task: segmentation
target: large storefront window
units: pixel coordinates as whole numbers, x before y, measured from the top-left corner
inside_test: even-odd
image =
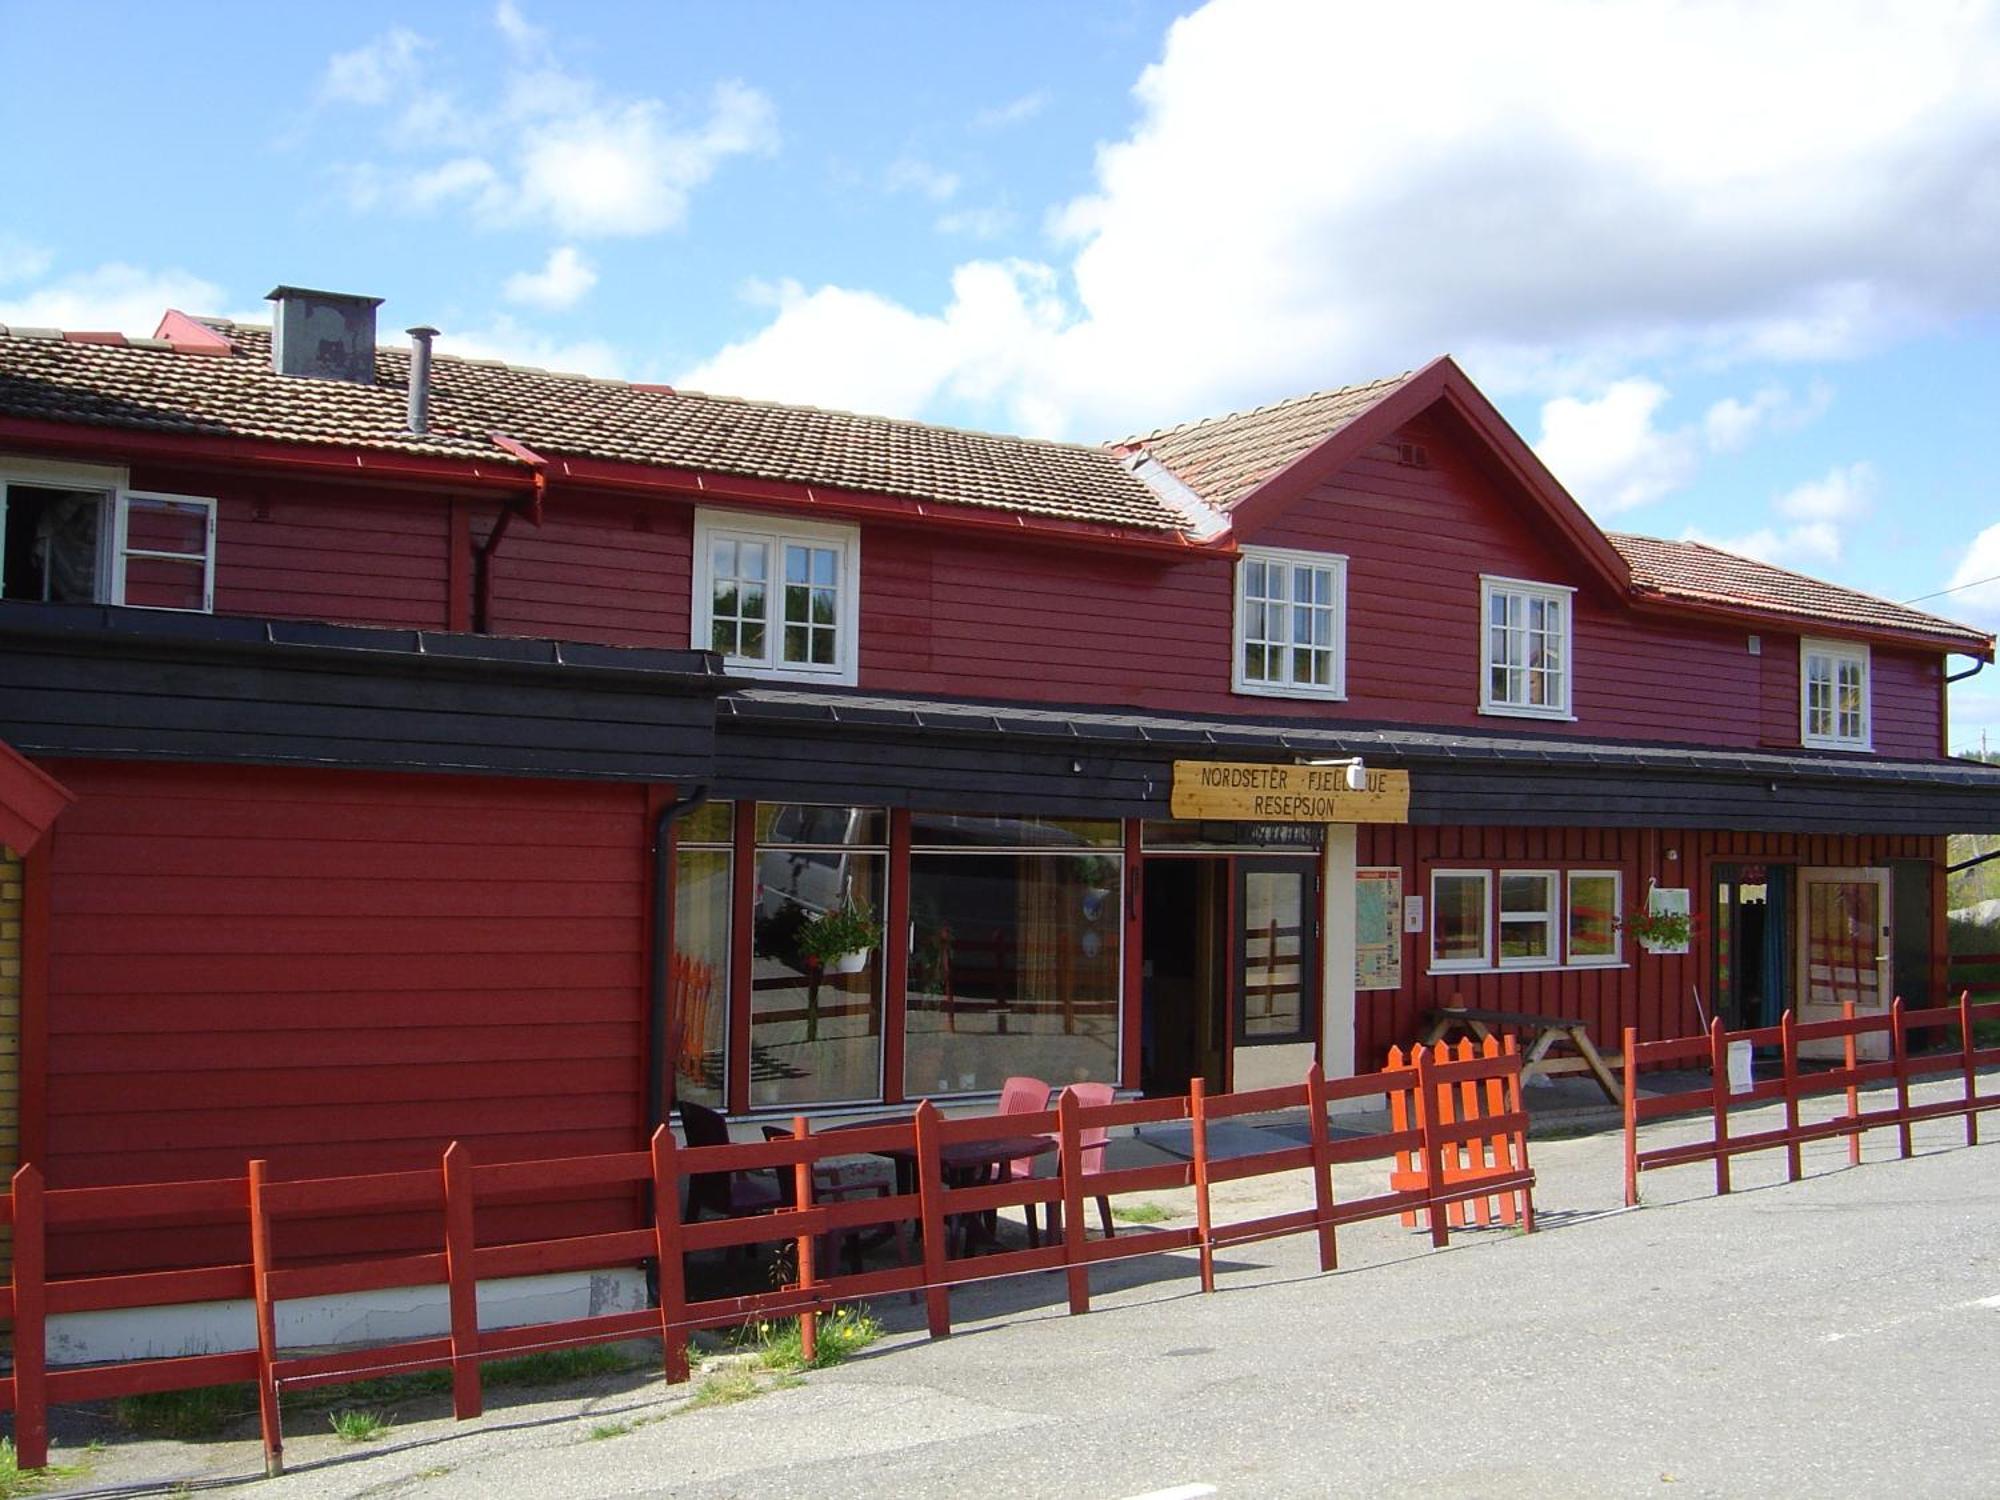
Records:
[[[718,1108],[722,1106],[726,1081],[726,1058],[733,804],[707,803],[688,817],[678,831],[674,893],[674,963],[669,986],[668,1043],[676,1076],[675,1097]]]
[[[878,809],[764,803],[757,808],[751,1018],[750,1105],[759,1108],[871,1100],[881,1096],[883,917],[886,868],[886,815]]]
[[[1059,1087],[1077,1081],[1117,1079],[1123,876],[1119,826],[1115,821],[962,817],[918,813],[913,819],[910,885],[911,949],[907,998],[905,1090],[912,1097],[994,1091],[1011,1075],[1031,1075]]]

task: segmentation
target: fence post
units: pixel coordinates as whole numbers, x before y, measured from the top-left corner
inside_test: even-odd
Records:
[[[685,1275],[681,1231],[680,1180],[676,1143],[669,1127],[663,1123],[657,1127],[651,1139],[657,1295],[662,1341],[663,1377],[668,1384],[684,1383],[690,1378],[685,1327]]]
[[[816,1238],[808,1229],[802,1231],[796,1241],[798,1285],[802,1294],[810,1296],[816,1277]],[[801,1211],[811,1210],[814,1200],[814,1164],[809,1160],[802,1159],[794,1165],[794,1206]],[[817,1358],[817,1315],[807,1307],[798,1314],[803,1364],[811,1366]],[[810,1124],[803,1114],[794,1117],[793,1135],[796,1140],[805,1141],[810,1137]],[[833,1274],[838,1275],[837,1260]]]
[[[13,1174],[13,1335],[16,1466],[22,1470],[43,1470],[48,1460],[45,1371],[46,1367],[45,1220],[42,1177],[38,1168],[28,1163]]]
[[[1386,1095],[1389,1104],[1392,1132],[1399,1135],[1413,1128],[1410,1103],[1406,1102],[1405,1090],[1392,1088]],[[1414,1175],[1417,1169],[1417,1154],[1405,1149],[1399,1149],[1396,1154],[1396,1172]],[[1395,1072],[1404,1069],[1404,1055],[1399,1047],[1391,1046],[1386,1057],[1386,1071]],[[1418,1214],[1412,1209],[1399,1214],[1399,1223],[1406,1228],[1416,1228]],[[1414,1044],[1408,1066],[1414,1070],[1415,1061],[1414,1054],[1420,1044]],[[1408,1091],[1410,1099],[1414,1099],[1414,1082]]]
[[[1780,1016],[1782,1066],[1786,1112],[1788,1179],[1796,1183],[1802,1179],[1802,1150],[1799,1134],[1801,1123],[1798,1090],[1798,1062],[1793,1011],[1788,1007]]]
[[[1306,1084],[1315,1199],[1315,1210],[1320,1266],[1323,1273],[1337,1269],[1336,1231],[1333,1220],[1334,1198],[1324,1071],[1316,1060],[1308,1069]]]
[[[247,1175],[254,1309],[256,1323],[259,1415],[267,1478],[283,1474],[281,1413],[274,1370],[277,1351],[274,1304],[268,1283],[272,1268],[271,1225],[264,1199],[268,1168],[266,1160],[249,1161]]]
[[[1892,1056],[1896,1082],[1900,1154],[1902,1159],[1909,1159],[1914,1155],[1913,1128],[1911,1118],[1910,1081],[1907,1034],[1905,1025],[1903,1001],[1899,995],[1893,998],[1889,1016]]]
[[[947,1252],[947,1228],[942,1202],[944,1188],[937,1130],[938,1116],[935,1106],[927,1099],[920,1103],[915,1113],[915,1136],[918,1182],[923,1235],[923,1257],[926,1287],[925,1292],[928,1329],[932,1339],[947,1337],[951,1333],[949,1291],[945,1283]]]
[[[1511,1033],[1503,1042],[1503,1054],[1512,1062],[1512,1069],[1506,1077],[1506,1110],[1520,1119],[1511,1138],[1511,1164],[1524,1173],[1532,1175],[1529,1154],[1527,1125],[1522,1091],[1521,1070],[1522,1065],[1517,1040]],[[1520,1190],[1522,1224],[1524,1232],[1532,1234],[1535,1230],[1535,1214],[1532,1181]]]
[[[1444,1248],[1448,1243],[1449,1228],[1445,1206],[1438,1197],[1444,1185],[1442,1147],[1436,1136],[1437,1099],[1433,1082],[1431,1049],[1419,1046],[1415,1050],[1416,1074],[1415,1106],[1431,1239],[1434,1247]],[[1443,1051],[1445,1044],[1439,1043],[1439,1051]]]
[[[1623,1056],[1623,1106],[1625,1203],[1628,1208],[1639,1204],[1637,1127],[1637,1027],[1626,1026],[1622,1034]]]
[[[1721,1017],[1717,1015],[1710,1024],[1711,1093],[1714,1133],[1716,1193],[1726,1196],[1731,1190],[1728,1111],[1729,1100],[1725,1033]]]
[[[1214,1293],[1215,1285],[1206,1116],[1205,1081],[1199,1077],[1190,1080],[1189,1093],[1200,1276],[1203,1292]]]
[[[1081,1129],[1077,1116],[1079,1106],[1072,1091],[1065,1087],[1058,1098],[1059,1171],[1062,1193],[1062,1215],[1069,1310],[1073,1315],[1090,1311],[1090,1291],[1088,1269],[1082,1262],[1086,1239],[1082,1166]]]
[[[460,1421],[480,1416],[483,1404],[480,1376],[476,1270],[474,1264],[475,1237],[469,1155],[461,1143],[454,1140],[442,1155],[442,1181],[454,1416]]]
[[[1859,1125],[1859,1088],[1851,1081],[1845,1091],[1848,1118],[1856,1123],[1847,1133],[1849,1162],[1851,1166],[1859,1166],[1862,1160],[1861,1131]],[[1843,1057],[1844,1067],[1850,1075],[1857,1066],[1857,1039],[1850,1030],[1843,1038]],[[1842,1002],[1842,1019],[1850,1023],[1856,1018],[1856,1006],[1852,1000]]]
[[[1977,1089],[1973,1027],[1970,1011],[1969,989],[1962,989],[1958,1008],[1963,1060],[1963,1084],[1965,1105],[1966,1144],[1973,1147],[1978,1144],[1978,1110],[1976,1106]]]

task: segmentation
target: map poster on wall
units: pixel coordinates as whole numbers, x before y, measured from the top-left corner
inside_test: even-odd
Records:
[[[1356,962],[1355,985],[1357,990],[1400,989],[1402,978],[1402,902],[1403,874],[1400,868],[1364,868],[1356,870]]]

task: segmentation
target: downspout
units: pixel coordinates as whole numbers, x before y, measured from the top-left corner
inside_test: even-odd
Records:
[[[510,502],[502,511],[474,556],[472,629],[476,633],[489,634],[493,560],[516,514],[525,514],[531,525],[538,527],[542,524],[544,502],[548,485],[548,461],[524,445],[500,433],[493,433],[492,439],[496,445],[531,467],[532,494],[527,500]]]
[[[1944,680],[1947,686],[1975,677],[1986,667],[1987,661],[1983,658],[1974,658],[1973,664],[1969,669],[1953,674],[1948,674]]]

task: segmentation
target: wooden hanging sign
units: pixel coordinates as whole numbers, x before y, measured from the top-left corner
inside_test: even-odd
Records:
[[[1171,798],[1171,815],[1177,819],[1287,823],[1405,823],[1409,822],[1410,773],[1399,770],[1367,770],[1367,789],[1353,792],[1347,788],[1347,767],[1281,763],[1175,761]]]

